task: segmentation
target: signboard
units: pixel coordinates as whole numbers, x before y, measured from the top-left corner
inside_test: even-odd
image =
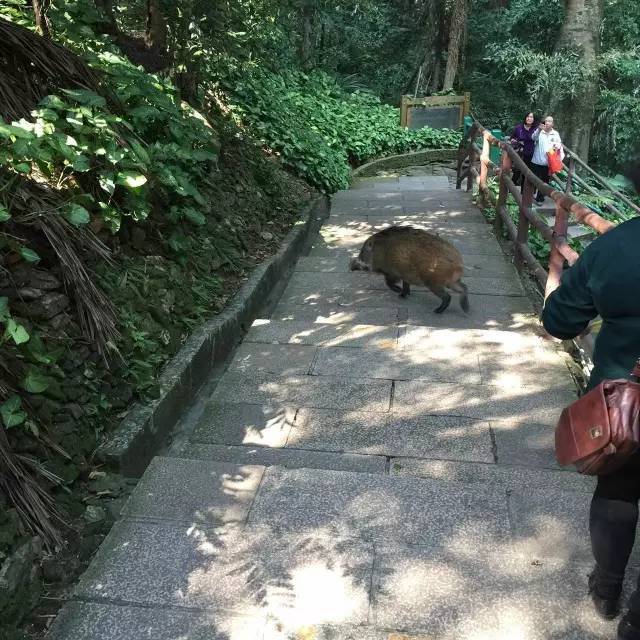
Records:
[[[401,103],[401,125],[410,129],[419,129],[427,126],[436,129],[448,128],[455,129],[462,127],[464,118],[470,111],[470,94],[466,93],[461,96],[436,96],[416,98],[403,95]]]

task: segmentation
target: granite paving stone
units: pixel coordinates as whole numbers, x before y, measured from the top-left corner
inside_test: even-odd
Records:
[[[64,606],[51,630],[47,633],[47,640],[148,640],[263,640],[265,620],[259,617],[251,619],[205,611],[184,609],[148,607],[91,602],[70,602]]]
[[[217,526],[222,524],[244,522],[263,475],[264,467],[252,465],[237,466],[224,463],[161,457],[155,457],[122,510],[123,516],[136,516],[188,522],[204,526]]]
[[[361,325],[349,323],[341,324],[323,324],[300,321],[280,321],[267,319],[255,321],[246,336],[247,343],[271,343],[308,345],[339,346],[351,348],[356,348],[368,346],[380,349],[391,349],[396,347],[399,330],[395,325]]]
[[[224,375],[212,396],[212,400],[227,403],[238,402],[256,404],[274,404],[282,409],[301,406],[324,408],[360,409],[365,411],[384,412],[389,410],[391,390],[391,381],[370,379],[354,380],[348,377],[328,376],[277,376],[258,372],[253,375],[246,375],[229,372]]]
[[[192,441],[215,444],[243,445],[280,446],[284,445],[294,420],[296,411],[296,407],[278,406],[266,404],[249,404],[242,402],[242,398],[237,398],[238,402],[226,403],[213,400],[208,401],[199,417],[191,437]]]
[[[358,349],[342,347],[320,347],[311,372],[314,375],[346,375],[356,378],[363,377],[402,380],[415,380],[456,381],[462,379],[471,384],[479,384],[482,378],[477,356],[472,355],[458,361],[457,365],[453,368],[447,353],[434,349],[382,349],[375,346]]]
[[[591,494],[562,491],[550,493],[522,488],[509,493],[509,508],[513,525],[515,544],[519,550],[531,556],[543,558],[557,558],[567,562],[583,562],[587,564],[592,562],[588,525]]]
[[[324,537],[312,531],[293,533],[276,532],[267,527],[223,527],[212,529],[124,520],[115,525],[75,591],[76,597],[94,600],[116,600],[127,604],[159,607],[204,609],[225,615],[238,614],[249,618],[268,617],[288,626],[323,624],[363,624],[368,621],[370,588],[373,564],[373,547],[367,542]]]
[[[307,290],[310,295],[319,294],[324,291],[353,289],[357,291],[371,289],[386,291],[388,288],[382,275],[356,271],[351,273],[319,273],[297,272],[290,278],[289,287],[299,292]],[[470,293],[498,296],[522,296],[524,292],[519,280],[515,276],[509,277],[497,277],[487,278],[475,276],[468,276],[463,279]],[[426,287],[422,285],[415,285],[411,288],[413,296],[417,292],[426,292]]]
[[[359,471],[367,473],[386,473],[386,458],[380,455],[338,454],[332,452],[287,448],[214,445],[192,442],[186,444],[179,455],[186,458],[226,462],[241,465],[250,465],[279,466],[290,468],[328,469],[341,471]]]
[[[379,542],[391,543],[392,541],[423,545],[435,548],[454,542],[461,545],[474,545],[478,540],[493,541],[507,539],[509,532],[505,495],[503,491],[480,487],[405,477],[393,477],[370,474],[301,469],[287,470],[271,466],[265,473],[259,494],[253,504],[249,518],[251,524],[264,524],[288,531],[318,530],[327,535],[348,538],[354,537]]]
[[[276,305],[271,316],[271,321],[302,321],[310,323],[341,325],[347,324],[360,325],[395,325],[406,320],[408,314],[406,308],[401,309],[385,308],[360,308],[325,305],[310,306],[300,305]]]
[[[392,459],[390,465],[390,474],[395,475],[407,475],[466,483],[478,483],[483,485],[496,484],[510,490],[522,490],[526,488],[533,488],[542,492],[575,491],[592,494],[596,484],[596,478],[579,474],[571,470],[550,469],[533,467],[523,467],[514,463],[482,464],[481,463],[405,457]]]
[[[377,626],[418,631],[446,640],[465,638],[516,638],[524,640],[544,640],[589,638],[609,640],[616,624],[601,621],[590,604],[585,582],[591,567],[583,564],[573,564],[516,553],[495,542],[484,544],[480,541],[474,549],[452,545],[436,552],[417,547],[382,550],[376,556],[375,597],[375,617]]]
[[[304,375],[308,373],[315,357],[317,349],[313,346],[294,344],[259,344],[248,342],[243,344],[236,350],[233,360],[229,366],[229,370],[242,372],[259,371],[284,375]]]
[[[493,463],[492,443],[488,423],[464,418],[421,415],[414,418],[406,418],[393,414],[370,414],[354,411],[343,411],[316,409],[301,409],[297,414],[294,426],[285,446],[304,449],[347,452],[388,456],[410,456],[456,460],[469,460]]]
[[[511,420],[511,426],[533,424],[543,422],[544,416],[575,401],[577,395],[569,385],[564,389],[551,388],[531,389],[527,387],[515,388],[507,388],[467,385],[451,383],[432,383],[414,380],[395,382],[393,411],[401,411],[406,415],[415,415],[420,413],[456,415],[488,420]]]

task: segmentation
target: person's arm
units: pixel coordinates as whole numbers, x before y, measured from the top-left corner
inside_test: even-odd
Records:
[[[545,330],[554,337],[565,340],[571,339],[581,334],[587,327],[590,321],[598,315],[589,286],[586,265],[583,255],[575,265],[564,272],[561,277],[560,286],[547,297],[542,314],[542,320]]]
[[[537,129],[533,132],[531,137],[534,142],[535,143],[536,143],[540,134],[541,130],[540,128],[535,128]]]

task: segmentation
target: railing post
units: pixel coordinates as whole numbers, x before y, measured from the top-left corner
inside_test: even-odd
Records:
[[[564,264],[564,258],[559,251],[556,243],[562,240],[566,240],[568,225],[568,213],[560,203],[556,203],[555,214],[554,233],[554,243],[552,244],[548,267],[548,276],[545,291],[545,299],[559,286]]]
[[[474,141],[472,136],[470,136],[468,157],[469,159],[469,163],[467,180],[466,191],[472,191],[473,180],[472,169],[474,165],[475,160],[475,156]]]
[[[571,195],[572,189],[573,176],[575,172],[575,160],[572,154],[569,159],[568,172],[565,192],[567,195]]]
[[[522,198],[522,203],[519,209],[519,218],[515,250],[515,256],[514,263],[518,271],[522,271],[524,262],[524,258],[521,247],[526,247],[528,243],[528,236],[530,223],[524,211],[531,210],[533,199],[533,184],[525,177]]]
[[[483,207],[487,206],[488,198],[486,197],[487,187],[487,182],[490,154],[491,144],[486,134],[483,137],[483,145],[480,159],[479,192],[481,201]]]
[[[496,214],[494,220],[494,231],[497,237],[502,237],[503,229],[503,224],[501,212],[502,208],[506,205],[508,190],[505,181],[505,176],[511,171],[512,165],[511,160],[506,150],[507,149],[502,149],[501,164],[499,183],[499,192],[496,207]]]

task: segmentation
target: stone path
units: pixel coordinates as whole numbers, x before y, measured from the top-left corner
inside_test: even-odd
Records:
[[[468,194],[451,189],[444,175],[373,181],[334,196],[331,214],[308,256],[302,258],[271,317],[256,321],[219,383],[185,422],[186,435],[165,456],[155,458],[49,636],[55,640],[403,640],[603,640],[614,637],[614,625],[597,621],[585,592],[590,560],[586,525],[592,480],[556,468],[552,448],[552,426],[560,408],[576,397],[571,379],[557,345],[543,337],[518,278]],[[405,301],[386,288],[380,276],[348,272],[348,260],[369,234],[391,223],[411,223],[435,230],[453,241],[464,254],[472,312],[463,315],[455,301],[442,316],[432,313],[440,301],[417,287]]]

